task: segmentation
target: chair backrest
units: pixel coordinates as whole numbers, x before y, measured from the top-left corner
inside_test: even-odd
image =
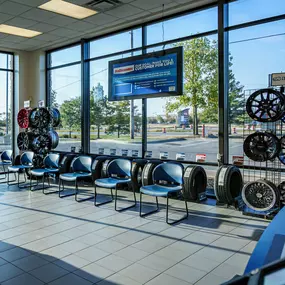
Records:
[[[20,160],[20,161],[22,165],[31,166],[33,165],[34,152],[30,151],[26,151],[28,152],[25,152],[21,155]]]
[[[55,168],[55,169],[59,168],[59,162],[60,156],[61,155],[57,154],[51,153],[53,154],[48,154],[44,159],[44,164],[46,168]]]
[[[72,172],[84,172],[91,173],[91,170],[92,158],[88,156],[81,156],[74,158],[72,162],[70,167]]]
[[[154,168],[153,173],[153,180],[155,184],[155,181],[165,181],[169,183],[172,183],[182,185],[183,183],[183,171],[184,169],[182,164],[166,162],[159,165]]]
[[[0,161],[5,162],[12,162],[12,157],[13,151],[11,150],[5,150],[7,151],[3,151],[0,156]]]
[[[113,176],[122,177],[131,177],[131,167],[132,165],[130,160],[126,159],[113,159],[109,164],[107,168],[107,172],[109,177]]]

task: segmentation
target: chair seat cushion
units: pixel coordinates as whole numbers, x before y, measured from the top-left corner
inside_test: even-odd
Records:
[[[140,188],[140,192],[144,194],[154,196],[165,197],[169,194],[167,193],[177,192],[181,190],[182,190],[182,186],[178,185],[168,186],[159,185],[156,184],[152,185],[143,186]]]
[[[51,169],[47,168],[43,168],[45,169],[35,169],[31,170],[31,174],[35,176],[42,176],[46,173],[54,173],[58,172],[58,169],[54,169],[50,168]]]
[[[97,186],[105,188],[115,188],[117,184],[127,183],[131,182],[131,179],[129,178],[114,178],[108,177],[110,178],[104,178],[95,180],[96,187]]]
[[[83,172],[79,173],[81,172],[76,172],[72,173],[65,173],[61,174],[59,178],[62,180],[67,181],[75,181],[79,178],[90,177],[91,175],[91,173]]]
[[[30,169],[34,166],[28,165],[15,165],[13,166],[9,166],[8,169],[10,172],[17,172],[22,169]]]
[[[3,166],[10,165],[13,163],[10,161],[0,161],[0,165],[5,165]]]

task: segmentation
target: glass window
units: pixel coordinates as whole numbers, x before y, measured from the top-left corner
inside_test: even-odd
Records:
[[[133,30],[111,36],[102,38],[91,42],[90,45],[90,58],[93,58],[114,53],[135,48],[141,47],[142,43],[142,33],[141,28]]]
[[[183,37],[205,32],[217,29],[217,8],[216,7],[179,17],[153,24],[147,27],[147,43],[148,45],[170,40],[177,39]]]
[[[148,154],[155,158],[159,158],[164,155],[169,159],[175,159],[180,156],[184,157],[188,161],[196,161],[197,155],[201,154],[206,155],[206,162],[216,162],[218,150],[218,80],[218,61],[217,40],[216,36],[188,40],[171,45],[167,45],[165,48],[179,46],[183,46],[184,52],[184,92],[183,96],[147,99],[147,131],[148,141],[147,148]],[[150,52],[159,49],[158,47],[147,50]]]
[[[50,53],[50,58],[49,67],[54,67],[79,61],[81,60],[81,45],[77,45],[72,47],[63,49]]]
[[[13,69],[13,56],[11,54],[1,53],[0,54],[0,68],[3,69],[11,69],[9,70]]]
[[[113,102],[108,102],[108,67],[109,61],[125,57],[130,57],[131,54],[124,54],[114,57],[110,57],[99,60],[92,61],[90,64],[90,135],[91,139],[90,144],[90,153],[100,153],[104,150],[104,154],[111,154],[132,156],[134,152],[141,156],[141,104],[141,100]],[[137,52],[131,55],[138,55],[142,52]],[[130,113],[132,109],[134,113]]]
[[[0,104],[0,152],[6,150],[12,149],[12,122],[13,110],[12,106],[13,84],[13,72],[7,71],[0,71],[0,99],[1,97]],[[1,58],[0,61],[1,63]]]
[[[284,0],[240,0],[229,3],[229,25],[235,25],[244,23],[261,19],[269,17],[276,16],[283,14],[285,14],[285,9]]]
[[[50,71],[49,77],[50,95],[50,105],[54,107],[58,108],[61,114],[61,122],[60,126],[56,130],[60,136],[59,144],[56,150],[63,151],[70,151],[72,147],[76,147],[77,152],[81,147],[81,65],[77,64],[69,67],[55,69]]]
[[[248,116],[243,117],[240,105],[245,106],[245,100],[255,90],[268,87],[268,78],[269,74],[274,73],[284,72],[285,60],[285,36],[281,31],[283,32],[285,27],[285,21],[280,21],[236,30],[229,32],[230,70],[230,83],[229,81],[230,91],[230,113],[231,121],[230,128],[231,132],[230,139],[230,161],[233,155],[243,155],[243,132],[261,129],[262,125],[248,120]],[[244,102],[241,104],[238,102]]]

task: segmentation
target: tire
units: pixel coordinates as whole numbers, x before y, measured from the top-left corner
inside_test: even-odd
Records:
[[[146,165],[148,161],[145,159],[134,159],[132,162],[132,185],[135,192],[139,192],[140,188],[142,185],[142,174],[144,166]]]
[[[207,185],[207,176],[205,171],[203,167],[191,165],[186,168],[184,172],[184,196],[186,200],[192,201],[196,201],[198,200],[201,193],[205,193]]]
[[[27,129],[29,126],[29,117],[31,110],[30,108],[24,108],[19,111],[17,116],[17,120],[19,127],[23,129]]]
[[[106,156],[97,156],[94,160],[91,167],[92,171],[92,180],[95,181],[97,179],[102,178],[102,169],[103,163],[109,158]]]
[[[53,128],[55,128],[59,126],[60,122],[60,113],[58,109],[56,108],[51,108],[50,113],[51,115],[51,119]]]
[[[278,186],[278,188],[280,192],[280,200],[284,205],[285,203],[285,181],[281,182]]]
[[[29,119],[29,126],[33,128],[39,129],[43,129],[48,127],[50,123],[51,119],[51,116],[49,111],[45,108],[35,108],[30,112]]]
[[[66,173],[70,172],[70,167],[72,160],[77,156],[74,154],[66,154],[66,156],[65,154],[61,160],[60,159],[59,167],[59,171],[60,175],[62,173]]]
[[[101,173],[101,177],[103,178],[107,178],[108,176],[107,169],[110,162],[114,159],[115,159],[114,157],[110,157],[108,156],[105,160],[102,165]]]
[[[228,204],[233,204],[235,200],[241,193],[242,187],[243,185],[243,181],[241,173],[238,167],[234,166],[221,166],[218,170],[215,177],[214,188],[215,195],[218,202]]]
[[[247,206],[248,207],[256,211],[267,211],[274,208],[278,203],[279,206],[280,202],[280,192],[278,188],[277,188],[275,184],[265,179],[259,179],[259,180],[252,182],[250,182],[245,185],[244,186],[242,190],[242,198],[244,202]],[[266,201],[262,198],[266,196]]]
[[[20,151],[24,151],[31,150],[32,148],[32,144],[34,139],[34,135],[30,132],[20,132],[17,137],[17,145]]]
[[[48,133],[49,141],[49,149],[52,150],[50,149],[54,149],[58,146],[59,142],[59,137],[57,132],[52,130],[53,131],[49,131]]]
[[[152,178],[152,174],[155,167],[163,162],[159,160],[151,160],[144,166],[142,174],[142,185],[144,186],[148,185],[152,185],[154,183]]]

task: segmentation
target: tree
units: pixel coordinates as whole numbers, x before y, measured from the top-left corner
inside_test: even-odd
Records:
[[[198,38],[179,43],[176,46],[183,46],[184,52],[184,93],[183,95],[169,100],[167,104],[167,111],[176,111],[183,107],[187,107],[192,106],[193,114],[193,134],[198,134],[198,111],[200,111],[200,119],[205,123],[209,122],[214,123],[218,122],[218,49],[216,41],[211,41],[206,38]],[[232,115],[243,106],[240,103],[241,95],[243,87],[237,82],[231,69],[233,57],[229,57],[229,101],[232,108]]]
[[[59,104],[57,102],[56,95],[57,97],[57,92],[55,90],[51,90],[50,97],[50,106],[55,108],[59,108]]]
[[[79,96],[80,97],[76,97],[69,100],[65,100],[61,106],[60,107],[61,118],[63,126],[69,129],[69,137],[71,138],[72,129],[77,128],[75,127],[80,128],[81,124],[81,97]]]

